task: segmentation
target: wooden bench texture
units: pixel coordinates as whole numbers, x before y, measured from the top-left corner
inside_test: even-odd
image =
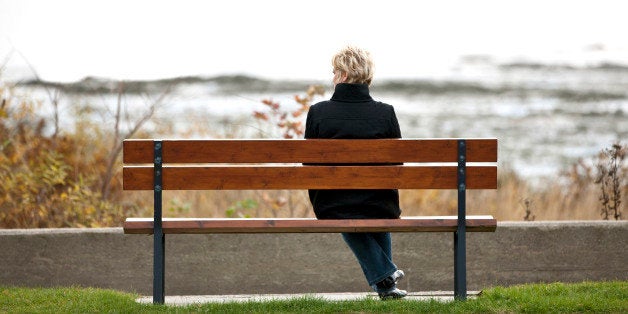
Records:
[[[416,216],[392,220],[388,219],[358,219],[336,220],[319,220],[312,218],[228,218],[223,219],[203,218],[162,218],[162,227],[165,234],[233,233],[328,233],[351,232],[455,232],[458,224],[457,216]],[[484,216],[467,216],[466,223],[466,231],[477,232],[493,232],[496,228],[496,220],[490,215]],[[153,234],[153,218],[128,218],[125,223],[124,231],[128,234]]]
[[[466,299],[466,255],[465,232],[495,232],[496,220],[491,216],[466,216],[466,189],[497,189],[497,139],[402,139],[346,140],[313,139],[303,140],[125,140],[123,144],[123,185],[125,190],[154,190],[155,212],[153,218],[127,218],[124,224],[124,232],[130,234],[153,234],[155,238],[154,284],[154,303],[164,303],[164,248],[165,234],[180,233],[186,234],[209,233],[324,233],[351,232],[454,232],[454,292],[457,299]],[[313,189],[458,189],[458,216],[437,216],[403,217],[399,219],[372,219],[318,220],[311,218],[261,218],[241,219],[219,218],[162,218],[161,197],[163,190],[285,190]]]

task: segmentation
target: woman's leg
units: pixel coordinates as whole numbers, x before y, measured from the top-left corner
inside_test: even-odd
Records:
[[[373,238],[381,248],[383,252],[387,255],[390,260],[392,261],[392,241],[391,234],[388,232],[384,232],[380,233],[369,233],[371,234]]]
[[[390,233],[342,233],[343,238],[356,257],[361,267],[369,285],[372,286],[392,275],[398,269],[392,260],[392,249]]]

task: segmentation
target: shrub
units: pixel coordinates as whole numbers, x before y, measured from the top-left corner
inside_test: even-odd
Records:
[[[2,104],[0,108],[0,181],[3,182],[0,188],[0,227],[5,228],[81,227],[94,227],[119,225],[129,211],[136,209],[136,205],[130,204],[124,205],[104,198],[100,192],[105,169],[97,166],[104,164],[109,151],[90,136],[101,134],[88,131],[98,129],[82,120],[76,123],[82,123],[75,133],[65,134],[55,127],[54,133],[50,135],[46,134],[47,120],[36,115],[39,104],[26,100],[22,100],[13,95],[11,86],[1,85]]]
[[[628,164],[626,161],[626,154],[628,150],[628,146],[623,146],[619,143],[616,143],[611,146],[613,147],[602,150],[598,156],[597,169],[598,173],[595,182],[600,185],[600,194],[599,199],[601,203],[601,208],[600,213],[603,219],[608,220],[611,216],[616,220],[621,220],[622,189],[625,195],[628,190]]]

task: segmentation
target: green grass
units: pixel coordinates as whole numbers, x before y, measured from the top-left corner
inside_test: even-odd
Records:
[[[301,312],[314,313],[482,313],[580,313],[585,312],[624,313],[628,312],[628,281],[615,281],[613,282],[589,282],[574,284],[557,283],[524,285],[505,288],[500,287],[484,290],[478,298],[462,302],[414,301],[407,300],[381,301],[374,299],[366,299],[358,301],[339,301],[333,302],[312,298],[301,298],[285,301],[251,302],[195,305],[185,306],[164,306],[135,303],[137,295],[108,290],[88,288],[24,288],[0,287],[0,313],[204,313],[297,313]]]

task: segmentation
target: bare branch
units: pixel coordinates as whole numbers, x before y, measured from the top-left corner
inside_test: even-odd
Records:
[[[105,173],[101,188],[101,194],[103,199],[107,199],[110,194],[110,182],[113,177],[114,173],[115,162],[122,151],[123,145],[122,138],[130,138],[140,130],[142,126],[152,118],[157,107],[159,107],[170,93],[171,91],[171,86],[168,86],[159,96],[158,98],[151,103],[147,111],[134,123],[132,128],[125,134],[121,138],[120,135],[121,106],[121,102],[123,91],[122,87],[119,89],[118,98],[118,102],[116,112],[115,132],[112,149],[107,161],[107,164]],[[145,98],[149,99],[150,98],[147,94]]]
[[[59,89],[55,89],[54,94],[51,90],[48,84],[42,84],[50,101],[52,105],[54,110],[53,114],[54,120],[54,128],[53,139],[56,138],[59,132],[59,105],[60,93]],[[22,54],[18,49],[18,53],[26,63],[38,82],[42,82],[42,80],[35,68],[29,61],[23,53]]]

